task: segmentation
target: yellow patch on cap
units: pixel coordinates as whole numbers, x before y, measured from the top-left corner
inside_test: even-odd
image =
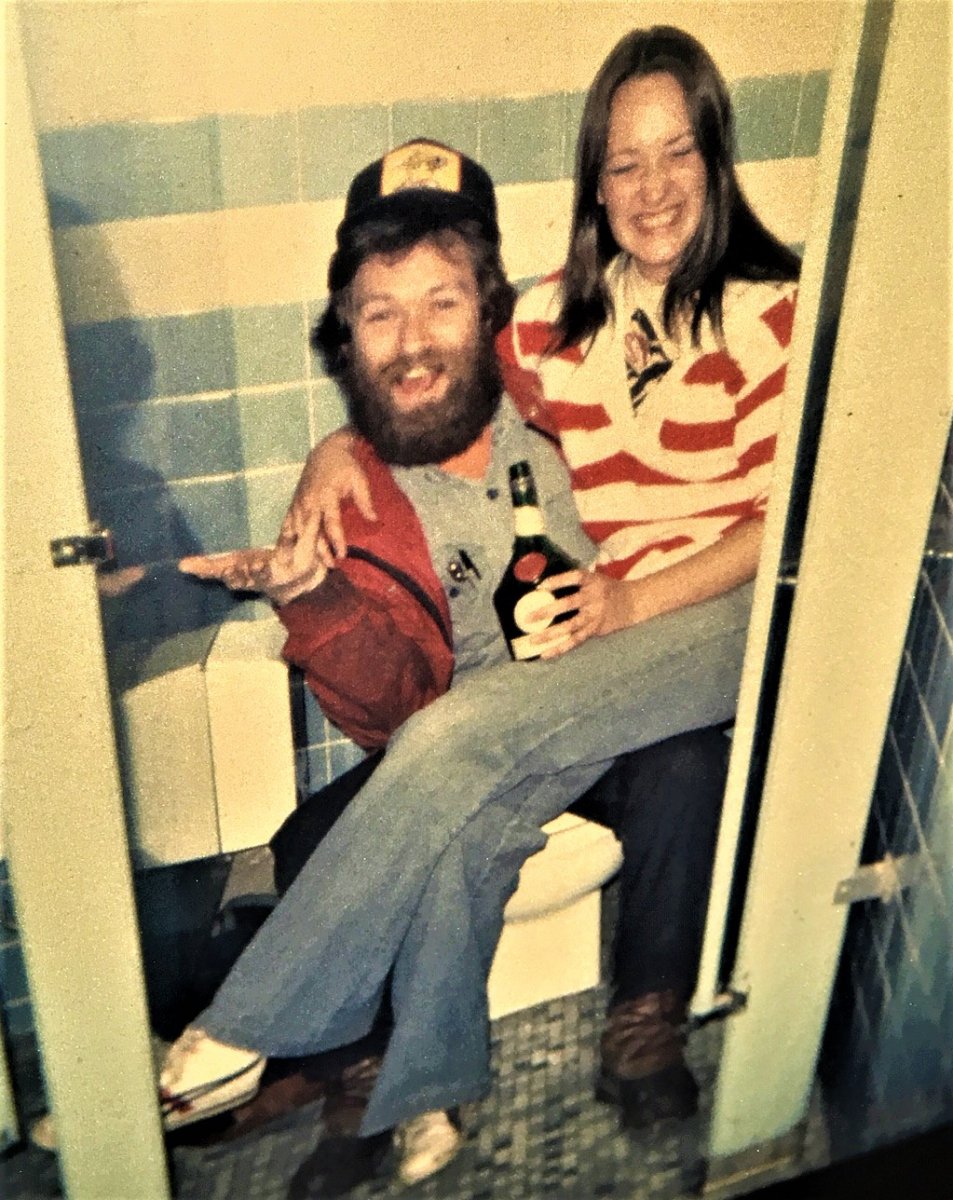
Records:
[[[382,161],[382,168],[380,192],[383,197],[408,188],[430,188],[456,193],[461,189],[461,156],[456,152],[445,147],[425,142],[416,142],[398,148],[385,155]]]

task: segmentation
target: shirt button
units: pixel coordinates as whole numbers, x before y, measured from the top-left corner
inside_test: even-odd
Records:
[[[499,490],[494,487],[488,488],[486,493],[487,497],[491,500],[495,500],[499,494]]]
[[[448,588],[448,594],[451,599],[457,597],[460,593],[457,587],[452,586]]]

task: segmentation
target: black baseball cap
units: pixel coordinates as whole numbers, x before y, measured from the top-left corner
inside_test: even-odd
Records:
[[[448,146],[423,138],[416,138],[391,151],[359,172],[348,189],[344,217],[338,229],[338,242],[341,246],[349,233],[368,220],[387,216],[416,221],[429,217],[436,225],[466,217],[476,220],[487,238],[496,246],[500,241],[494,186],[489,174],[476,162]]]

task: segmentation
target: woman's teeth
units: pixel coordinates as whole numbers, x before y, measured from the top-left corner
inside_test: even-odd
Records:
[[[650,230],[654,230],[667,227],[675,223],[678,213],[678,208],[670,208],[658,213],[652,214],[644,214],[638,217],[639,224],[644,228]]]

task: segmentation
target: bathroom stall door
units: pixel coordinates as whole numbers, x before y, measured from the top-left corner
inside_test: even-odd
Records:
[[[847,915],[844,899],[857,864],[951,415],[950,373],[949,62],[951,11],[945,0],[897,0],[867,5],[868,20],[889,22],[877,65],[882,65],[858,207],[835,222],[834,236],[853,238],[835,342],[819,326],[811,353],[832,358],[765,777],[733,984],[747,1002],[727,1023],[711,1124],[709,1191],[732,1191],[743,1181],[797,1158]]]
[[[4,788],[2,807],[4,840],[48,1090],[56,1121],[63,1181],[69,1197],[149,1199],[168,1196],[163,1143],[157,1109],[133,894],[102,647],[99,606],[93,566],[53,566],[51,541],[89,533],[74,425],[47,216],[21,47],[17,8],[5,5],[6,111],[6,311],[3,467],[3,692]]]

